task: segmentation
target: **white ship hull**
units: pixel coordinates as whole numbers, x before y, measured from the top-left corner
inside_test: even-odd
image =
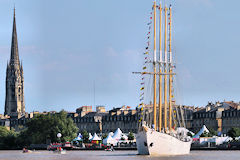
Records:
[[[176,155],[180,155],[189,154],[190,152],[191,143],[192,141],[191,140],[187,142],[180,140],[177,138],[167,134],[155,131],[149,128],[145,127],[145,131],[144,129],[136,135],[136,140],[137,144],[138,154],[143,155],[165,156]]]

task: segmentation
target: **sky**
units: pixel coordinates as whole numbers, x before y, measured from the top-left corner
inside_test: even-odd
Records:
[[[43,111],[62,110],[73,111],[84,105],[105,105],[107,109],[128,105],[133,108],[139,104],[140,84],[140,76],[131,74],[135,71],[140,71],[142,67],[143,54],[146,43],[146,36],[148,29],[149,16],[152,6],[152,0],[53,0],[23,0],[19,1],[13,0],[0,0],[0,113],[4,113],[6,66],[11,54],[10,53],[14,3],[16,7],[16,19],[20,59],[23,61],[26,111]],[[240,26],[239,9],[240,1],[236,0],[227,1],[223,0],[166,0],[161,3],[172,4],[173,12],[173,51],[175,55],[177,70],[177,102],[185,105],[204,106],[210,101],[239,101],[240,94],[238,62],[240,58],[239,49]]]

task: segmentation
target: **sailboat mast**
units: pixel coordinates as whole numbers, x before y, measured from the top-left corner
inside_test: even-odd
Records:
[[[164,59],[165,57],[164,70],[165,73],[164,78],[164,129],[166,133],[167,129],[167,8],[166,5],[164,10],[165,12],[165,40],[164,44],[165,42],[164,46],[165,44],[164,49],[164,55],[165,53]]]
[[[159,124],[158,129],[159,127],[159,132],[161,132],[162,124],[162,74],[161,76],[162,70],[161,71],[162,65],[162,10],[161,1],[160,3],[159,9],[160,11],[160,16],[159,14],[160,18],[159,29],[160,30],[159,35],[159,55],[160,53],[159,58],[159,74],[160,72],[159,77],[159,121],[158,119]]]
[[[156,130],[156,123],[157,125],[156,120],[156,102],[157,104],[156,99],[156,1],[154,1],[154,58],[153,56],[154,60],[153,58],[154,72],[154,101],[153,99],[154,103],[154,107],[153,105],[154,109],[154,120],[153,125],[154,123],[154,130]]]
[[[171,40],[171,36],[172,32],[171,34],[172,16],[171,7],[170,5],[169,12],[169,131],[171,131],[172,127],[172,74],[171,76],[172,70],[172,57],[171,42],[172,38]]]

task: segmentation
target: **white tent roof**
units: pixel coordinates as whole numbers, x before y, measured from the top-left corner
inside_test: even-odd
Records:
[[[109,134],[112,138],[114,134],[115,133],[111,132]]]
[[[94,135],[92,139],[91,140],[97,141],[95,140],[100,140],[102,139],[98,137],[96,133],[94,133]]]
[[[80,141],[82,139],[79,137],[75,137],[77,138],[73,139],[73,141]]]
[[[111,133],[111,131],[105,139],[103,139],[103,144],[116,144],[116,140],[112,138]]]
[[[122,133],[121,137],[122,137],[126,140],[128,140],[128,136],[126,136],[126,135]]]
[[[192,137],[195,138],[199,138],[201,134],[205,132],[209,133],[209,131],[205,125],[203,125],[203,126],[198,133],[194,136]]]
[[[77,141],[82,140],[82,136],[80,132],[79,135],[72,141]]]
[[[116,140],[120,140],[121,139],[122,131],[118,128],[114,133],[113,137],[112,138]]]
[[[93,136],[92,137],[91,133],[89,133],[89,140],[92,140]]]

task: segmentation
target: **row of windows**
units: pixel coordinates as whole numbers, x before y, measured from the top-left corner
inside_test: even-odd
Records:
[[[231,112],[223,112],[223,117],[229,117],[240,116],[240,112],[238,111],[233,111]]]
[[[214,112],[207,112],[205,113],[194,113],[194,118],[215,118],[216,117],[216,113]]]
[[[137,115],[133,115],[135,116],[104,116],[102,120],[103,121],[124,121],[137,120]]]
[[[84,122],[95,122],[94,119],[94,117],[85,117],[83,118],[78,117],[74,118],[74,120],[75,123]]]

